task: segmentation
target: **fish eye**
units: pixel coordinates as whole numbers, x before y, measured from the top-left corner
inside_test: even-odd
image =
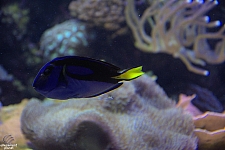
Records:
[[[54,69],[54,65],[50,65],[44,70],[43,75],[47,76],[51,74],[52,70]]]

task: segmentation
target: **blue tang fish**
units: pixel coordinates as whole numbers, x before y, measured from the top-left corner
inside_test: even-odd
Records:
[[[41,68],[33,82],[33,86],[35,90],[46,97],[55,99],[59,99],[64,100],[62,99],[77,98],[84,98],[97,96],[117,88],[122,85],[122,81],[128,81],[136,78],[144,74],[141,66],[139,67],[127,70],[122,70],[118,67],[103,61],[97,60],[90,58],[75,56],[67,56],[63,57],[58,57],[47,63]]]

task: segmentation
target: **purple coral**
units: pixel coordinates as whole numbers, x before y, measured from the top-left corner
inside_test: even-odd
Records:
[[[165,93],[150,77],[143,76],[130,82],[126,82],[122,87],[99,97],[87,99],[72,99],[62,103],[46,104],[34,99],[30,101],[23,111],[21,118],[21,128],[24,135],[39,149],[52,149],[57,150],[61,149],[98,150],[106,149],[121,150],[135,150],[146,149],[151,150],[156,149],[179,150],[195,150],[197,145],[197,140],[193,132],[194,128],[191,116],[185,114],[182,110],[175,107],[175,103],[167,97]],[[109,101],[116,101],[110,104]]]

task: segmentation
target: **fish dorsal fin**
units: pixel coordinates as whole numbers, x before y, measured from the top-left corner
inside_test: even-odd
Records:
[[[138,66],[140,67],[133,68],[122,72],[120,75],[113,77],[111,78],[122,80],[131,80],[136,78],[144,74],[144,72],[142,70],[142,66]]]

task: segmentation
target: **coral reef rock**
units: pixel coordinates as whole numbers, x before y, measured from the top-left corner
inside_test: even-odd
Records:
[[[97,97],[82,99],[71,99],[66,101],[49,103],[50,100],[42,102],[36,99],[32,99],[27,105],[23,111],[21,118],[21,128],[23,133],[32,143],[34,147],[39,150],[61,150],[65,149],[88,150],[163,150],[195,150],[197,146],[197,139],[194,134],[194,125],[192,121],[191,115],[185,114],[181,108],[176,108],[174,102],[166,96],[165,92],[149,77],[144,75],[130,82],[125,82],[121,87],[113,91]]]
[[[0,107],[0,150],[1,148],[3,149],[7,147],[3,146],[5,144],[17,144],[17,146],[13,148],[16,149],[24,149],[28,148],[27,146],[27,142],[20,129],[20,119],[22,111],[29,100],[25,99],[20,104],[16,104],[2,107],[1,109]]]
[[[124,11],[126,3],[125,0],[78,0],[74,1],[71,1],[70,5],[69,3],[69,8],[71,15],[72,16],[88,23],[89,25],[102,28],[109,31],[113,31],[115,34],[115,36],[125,34],[127,31],[127,27],[125,21],[125,16]]]
[[[197,136],[199,140],[198,145],[198,150],[224,150],[225,144],[225,113],[206,112],[206,113],[203,114],[195,117],[193,119],[196,129],[195,128],[195,133]]]

